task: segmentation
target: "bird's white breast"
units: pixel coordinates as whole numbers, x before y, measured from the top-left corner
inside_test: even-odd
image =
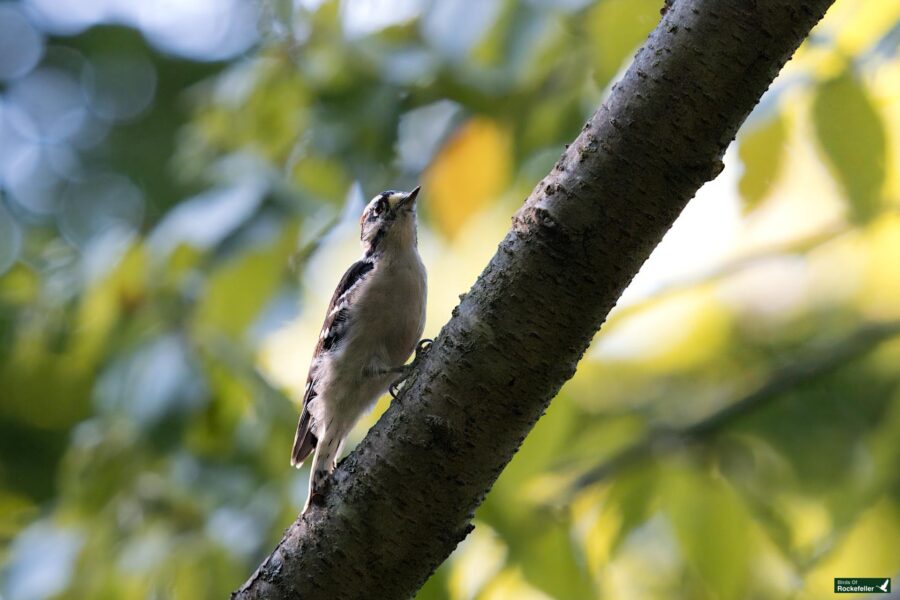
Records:
[[[356,332],[355,339],[348,339],[346,349],[353,352],[357,346],[370,352],[374,361],[383,361],[386,368],[401,366],[413,351],[423,331],[425,318],[426,280],[425,271],[417,252],[413,251],[396,256],[382,259],[361,287],[353,320],[364,326],[351,328]]]
[[[376,401],[399,375],[394,373],[377,376],[365,373],[368,368],[384,370],[402,366],[413,352],[424,328],[426,295],[426,273],[417,252],[413,251],[382,258],[355,291],[348,320],[347,333],[334,352],[323,358],[318,368],[321,379],[318,388],[323,401],[317,404],[315,417],[321,422],[330,423],[339,428],[348,430],[360,415]]]

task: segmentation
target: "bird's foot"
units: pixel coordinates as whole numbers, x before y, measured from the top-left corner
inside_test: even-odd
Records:
[[[422,339],[417,344],[413,361],[407,365],[396,368],[395,371],[401,374],[394,382],[390,384],[388,390],[394,400],[396,399],[404,383],[423,358],[429,353],[434,341],[430,339]]]
[[[433,339],[426,338],[419,341],[416,347],[414,359],[412,365],[414,366],[425,356],[429,353],[434,343]]]
[[[306,503],[301,514],[305,514],[313,504],[319,508],[325,504],[326,495],[330,487],[331,479],[327,471],[317,471],[311,474],[312,479]]]
[[[401,390],[406,379],[406,375],[400,377],[389,385],[388,391],[392,398],[393,399],[397,399],[400,391]]]

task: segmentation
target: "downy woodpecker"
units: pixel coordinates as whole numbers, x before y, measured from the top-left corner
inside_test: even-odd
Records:
[[[417,250],[416,215],[417,187],[410,192],[386,191],[373,198],[365,208],[360,223],[364,255],[345,272],[332,297],[311,363],[291,457],[291,465],[299,468],[308,455],[314,451],[306,510],[315,497],[323,493],[326,478],[334,469],[345,439],[356,422],[405,370],[403,366],[415,348],[424,328],[426,300],[426,272]]]

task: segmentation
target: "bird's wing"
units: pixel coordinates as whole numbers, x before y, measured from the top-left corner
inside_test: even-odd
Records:
[[[317,445],[317,436],[312,430],[314,425],[310,411],[310,405],[318,395],[316,390],[318,360],[322,354],[330,351],[345,336],[350,292],[374,269],[374,262],[364,259],[354,263],[344,274],[333,294],[312,359],[303,400],[303,407],[294,440],[291,459],[291,464],[298,467]]]

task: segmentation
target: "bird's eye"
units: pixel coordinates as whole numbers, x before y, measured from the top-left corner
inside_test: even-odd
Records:
[[[376,216],[380,215],[385,209],[386,203],[384,199],[382,198],[374,205],[373,210],[373,214]]]

